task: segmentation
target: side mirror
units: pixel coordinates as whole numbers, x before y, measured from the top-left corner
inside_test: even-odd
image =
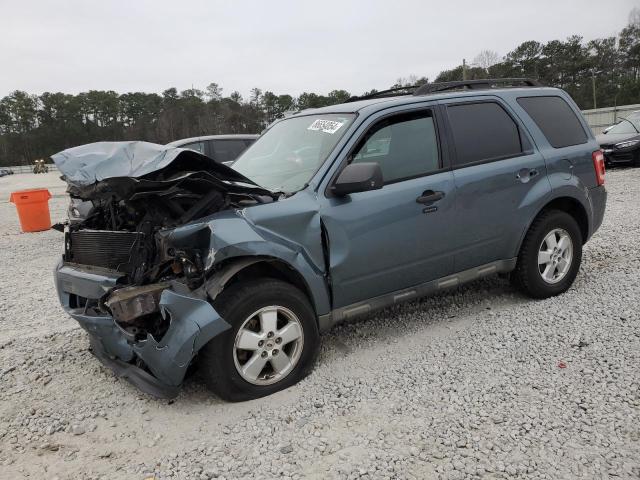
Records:
[[[341,172],[331,188],[331,192],[337,196],[343,196],[354,193],[379,189],[383,187],[383,179],[382,172],[378,163],[372,162],[364,162],[362,163],[352,163],[346,166]]]

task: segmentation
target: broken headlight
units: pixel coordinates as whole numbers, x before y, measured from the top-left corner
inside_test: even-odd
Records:
[[[87,201],[77,198],[72,197],[68,209],[68,217],[70,223],[75,223],[84,221],[89,215],[93,209],[93,204],[91,201]]]
[[[635,139],[637,140],[631,140],[620,142],[615,144],[615,148],[618,149],[623,149],[632,147],[637,145],[640,141],[639,139]]]
[[[171,268],[174,274],[178,275],[182,274],[190,284],[197,283],[203,279],[203,266],[202,259],[199,252],[193,252],[177,251],[175,254],[175,258],[171,266]]]

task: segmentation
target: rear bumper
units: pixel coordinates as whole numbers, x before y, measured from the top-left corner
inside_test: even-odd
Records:
[[[160,313],[171,322],[167,331],[159,340],[150,335],[140,341],[131,341],[120,328],[111,316],[82,308],[75,308],[77,297],[94,300],[103,299],[122,279],[123,275],[117,272],[65,263],[61,261],[55,269],[56,286],[61,304],[65,310],[89,334],[93,354],[103,363],[110,368],[119,376],[126,379],[146,393],[162,398],[174,398],[177,394],[188,367],[196,353],[215,336],[230,328],[206,299],[175,291],[169,288],[163,291],[160,300]]]
[[[589,236],[590,237],[598,230],[602,223],[606,207],[607,196],[607,192],[604,186],[590,188],[589,193],[592,209],[592,213],[591,230]]]

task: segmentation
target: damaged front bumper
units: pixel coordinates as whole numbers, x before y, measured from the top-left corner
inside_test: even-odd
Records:
[[[160,314],[170,323],[167,330],[159,340],[148,334],[141,340],[135,340],[116,323],[113,317],[88,306],[104,299],[122,281],[124,274],[110,270],[61,262],[57,266],[55,272],[56,285],[60,301],[65,311],[89,333],[93,354],[104,364],[109,367],[119,376],[126,379],[146,393],[162,398],[174,398],[177,394],[191,360],[202,347],[217,335],[230,328],[229,324],[223,320],[207,300],[183,291],[178,292],[169,286],[161,292],[158,303]]]

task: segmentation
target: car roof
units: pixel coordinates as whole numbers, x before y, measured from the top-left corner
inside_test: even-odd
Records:
[[[449,91],[444,92],[418,95],[408,95],[390,96],[366,99],[312,109],[308,109],[298,112],[291,116],[300,116],[312,114],[353,113],[361,112],[368,113],[392,107],[428,101],[434,101],[453,98],[475,97],[484,95],[499,96],[503,94],[523,93],[527,96],[551,94],[557,95],[561,90],[557,88],[549,87],[509,87],[505,88],[477,89]]]
[[[173,141],[167,144],[169,146],[178,146],[193,142],[213,140],[255,140],[260,136],[256,134],[225,134],[223,135],[206,135],[181,139]]]

